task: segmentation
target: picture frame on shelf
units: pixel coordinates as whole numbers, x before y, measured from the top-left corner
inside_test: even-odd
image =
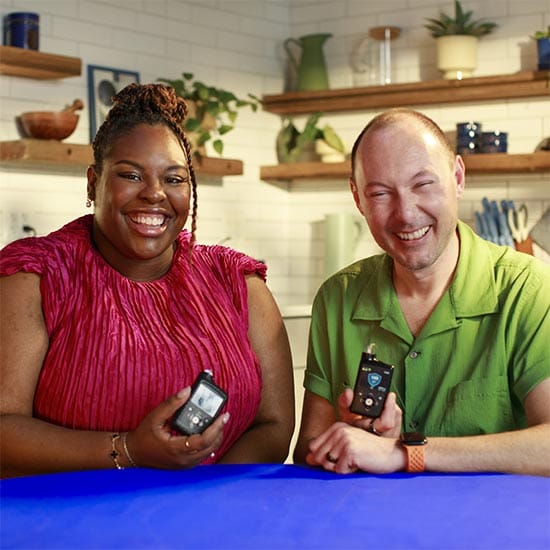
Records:
[[[98,128],[104,121],[108,112],[112,106],[112,97],[130,83],[139,83],[139,74],[138,72],[96,65],[87,65],[88,91],[89,112],[90,124],[90,143],[92,143]]]

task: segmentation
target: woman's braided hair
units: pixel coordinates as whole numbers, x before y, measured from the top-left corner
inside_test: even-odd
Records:
[[[93,141],[94,168],[97,174],[101,173],[104,159],[109,155],[111,146],[118,139],[140,124],[154,125],[161,124],[170,128],[178,138],[186,154],[191,183],[191,187],[193,202],[191,218],[191,247],[195,240],[197,209],[197,185],[192,160],[190,144],[183,130],[183,123],[188,113],[188,109],[184,99],[177,96],[173,88],[162,84],[141,84],[131,83],[112,98],[113,104],[107,115],[106,119],[99,128]]]

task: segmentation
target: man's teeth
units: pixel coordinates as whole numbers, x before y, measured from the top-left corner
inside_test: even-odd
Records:
[[[150,226],[160,226],[164,223],[165,217],[161,215],[159,216],[144,215],[141,215],[130,218],[136,223],[142,224]]]
[[[405,233],[397,233],[400,239],[405,240],[411,240],[418,239],[425,235],[429,229],[429,225],[419,229],[413,232]]]

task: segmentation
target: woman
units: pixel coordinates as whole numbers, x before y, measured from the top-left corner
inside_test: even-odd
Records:
[[[266,265],[227,247],[195,245],[196,211],[196,184],[188,140],[181,129],[187,110],[184,100],[175,96],[173,89],[159,84],[141,85],[131,84],[114,97],[114,105],[93,141],[94,164],[88,168],[88,204],[94,203],[94,214],[79,218],[46,237],[24,239],[10,244],[2,251],[0,264],[1,334],[1,460],[3,477],[67,470],[128,467],[183,468],[212,462],[274,462],[286,459],[294,422],[293,390],[290,351],[280,313],[265,283]],[[185,436],[171,429],[171,418],[191,394],[189,386],[203,369],[212,370],[215,382],[229,395],[224,411],[202,434]],[[182,231],[191,210],[191,231]]]

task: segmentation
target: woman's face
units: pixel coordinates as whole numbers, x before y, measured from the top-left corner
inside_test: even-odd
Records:
[[[151,280],[162,276],[171,266],[174,241],[186,222],[190,206],[190,178],[186,154],[173,131],[164,125],[143,125],[138,126],[115,142],[104,160],[100,176],[91,166],[88,171],[88,196],[95,201],[94,220],[94,238],[96,246],[108,262],[121,273],[136,280]]]

